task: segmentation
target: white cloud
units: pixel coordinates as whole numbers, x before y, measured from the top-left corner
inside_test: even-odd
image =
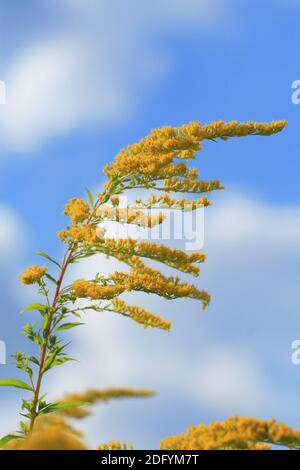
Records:
[[[1,291],[6,292],[2,297],[2,307],[3,309],[1,317],[4,318],[7,312],[11,311],[12,305],[6,306],[5,302],[12,302],[26,301],[28,293],[21,289],[18,276],[22,268],[21,266],[27,242],[28,229],[17,213],[10,207],[0,202],[0,257],[1,261],[0,280]],[[2,332],[5,330],[3,327]]]
[[[245,409],[249,413],[257,414],[258,411],[263,412],[263,406],[268,399],[268,386],[263,379],[260,369],[255,359],[248,353],[244,353],[242,347],[238,348],[222,347],[217,347],[207,350],[201,358],[201,363],[196,370],[192,396],[199,402],[200,406],[207,406],[222,414],[226,413],[228,415],[245,413]]]
[[[5,401],[5,408],[2,403],[1,411],[0,432],[0,438],[10,433],[15,432],[16,429],[18,429],[18,417],[16,411],[16,405],[15,401],[7,399]]]
[[[8,332],[12,324],[7,319],[15,309],[19,309],[20,305],[25,304],[30,297],[32,289],[23,289],[20,284],[18,277],[23,268],[23,259],[28,241],[28,230],[26,225],[19,215],[10,207],[3,203],[0,203],[0,257],[1,261],[0,280],[0,291],[4,293],[1,298],[1,321],[5,322],[0,331],[0,340],[9,336]],[[7,344],[7,351],[11,352],[10,345]]]
[[[0,234],[0,248],[1,266],[3,262],[13,261],[20,253],[20,240],[24,235],[24,229],[18,217],[13,210],[4,204],[0,204],[0,223],[1,227]]]
[[[111,79],[109,72],[104,70],[97,83],[91,73],[90,64],[91,58],[88,44],[84,45],[73,38],[65,37],[59,40],[50,41],[39,46],[30,47],[12,66],[7,81],[7,105],[1,110],[0,123],[0,130],[8,147],[16,151],[28,150],[43,143],[47,138],[68,132],[82,124],[86,124],[95,119],[109,122],[122,114],[125,108],[124,97],[118,90]]]
[[[2,144],[8,149],[22,153],[31,151],[49,139],[67,133],[76,128],[94,123],[109,125],[119,120],[126,119],[134,112],[142,92],[161,80],[166,72],[168,59],[156,42],[156,34],[164,33],[189,34],[189,31],[219,23],[224,20],[223,1],[207,0],[163,0],[151,2],[139,2],[132,0],[126,2],[114,1],[108,3],[103,1],[66,0],[62,2],[53,1],[52,6],[58,10],[59,19],[55,31],[50,31],[26,44],[12,56],[6,67],[7,104],[0,109],[0,132]]]
[[[261,245],[265,243],[271,247],[278,247],[283,245],[287,249],[296,250],[300,249],[299,238],[300,240],[300,209],[297,207],[274,206],[266,204],[262,204],[258,199],[246,195],[241,192],[237,192],[236,197],[233,191],[228,197],[226,193],[221,197],[213,219],[210,223],[210,230],[208,244],[213,238],[214,243],[221,242],[222,248],[224,244],[245,243],[257,243],[257,239]],[[230,204],[230,210],[228,210],[228,204]],[[222,226],[222,232],[218,229]]]
[[[19,288],[18,275],[20,271],[20,266],[23,255],[27,237],[26,232],[26,228],[22,221],[12,208],[0,202],[0,257],[1,261],[0,280],[1,303],[0,324],[0,341],[5,343],[6,355],[12,354],[12,344],[15,338],[14,333],[10,335],[10,327],[17,328],[20,323],[17,317],[11,322],[12,315],[16,315],[16,311],[25,300],[23,296],[24,291]],[[18,395],[12,391],[7,395],[7,389],[1,387],[1,408],[0,437],[15,429],[18,418],[15,397]],[[3,357],[1,357],[0,372],[1,378],[5,376],[11,368],[11,366],[2,364]],[[8,356],[5,361],[8,362]]]

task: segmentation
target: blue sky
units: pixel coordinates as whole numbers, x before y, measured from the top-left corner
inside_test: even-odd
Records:
[[[226,193],[216,194],[207,218],[206,249],[209,255],[201,282],[212,291],[215,300],[208,313],[200,318],[191,311],[189,321],[182,319],[182,305],[165,307],[174,319],[174,331],[168,339],[152,332],[145,334],[134,327],[106,320],[103,329],[118,339],[121,326],[130,339],[132,365],[128,371],[128,381],[137,386],[152,386],[161,390],[161,396],[150,403],[112,405],[102,411],[107,431],[103,438],[117,437],[118,427],[140,446],[153,445],[168,432],[180,432],[188,425],[201,420],[221,419],[232,413],[274,416],[299,426],[298,406],[299,370],[290,363],[290,342],[299,335],[298,262],[300,257],[299,228],[300,212],[298,134],[300,107],[291,103],[292,81],[299,79],[300,1],[264,0],[259,1],[211,0],[112,1],[54,0],[47,2],[28,0],[21,5],[16,1],[2,1],[0,41],[4,44],[0,59],[0,78],[7,84],[7,104],[0,107],[0,214],[2,221],[0,244],[1,263],[0,274],[2,324],[0,337],[5,340],[10,354],[20,343],[18,330],[22,322],[17,313],[30,296],[14,279],[23,266],[37,261],[33,251],[45,250],[58,257],[62,251],[54,234],[65,222],[61,211],[69,196],[81,196],[85,187],[98,188],[103,180],[101,169],[123,146],[139,139],[152,128],[167,124],[178,125],[191,120],[261,120],[286,119],[290,122],[282,134],[268,138],[251,137],[218,144],[206,143],[196,162],[204,179],[220,178],[226,187]],[[153,347],[168,358],[163,375],[172,367],[171,378],[155,376],[148,356]],[[104,377],[105,384],[126,379],[117,366],[122,354],[116,354],[114,374],[94,371],[85,380],[96,387],[95,377]],[[192,356],[189,378],[191,390],[183,390],[174,379],[183,373]],[[0,397],[12,406],[4,422],[9,424],[18,396],[3,390]],[[150,371],[141,373],[141,356],[135,364],[134,357],[141,345]],[[227,381],[228,373],[244,386],[234,395]],[[217,377],[224,385],[224,395],[204,393],[210,387],[216,387]],[[91,441],[95,442],[100,416],[88,426]],[[83,341],[76,337],[79,357],[89,354]],[[180,359],[177,351],[178,371],[171,360],[181,344],[185,352]],[[144,430],[133,430],[139,416],[143,416]],[[0,366],[1,377],[13,372],[9,366]],[[128,432],[125,419],[136,415]],[[69,369],[72,377],[79,373]],[[228,219],[232,229],[227,233]]]

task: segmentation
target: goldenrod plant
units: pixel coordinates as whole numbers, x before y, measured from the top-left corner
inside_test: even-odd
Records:
[[[201,424],[188,428],[186,432],[178,435],[166,438],[161,441],[161,449],[164,450],[271,450],[273,445],[277,445],[291,449],[300,449],[300,429],[293,430],[284,424],[278,423],[273,419],[268,420],[256,419],[249,417],[231,417],[222,422],[213,422],[208,425]]]
[[[120,296],[124,293],[137,291],[158,295],[167,299],[190,298],[200,301],[204,310],[211,298],[207,292],[176,277],[168,276],[147,264],[147,259],[196,277],[199,273],[199,265],[205,261],[205,255],[201,252],[188,252],[151,242],[128,238],[108,238],[103,224],[108,221],[151,228],[161,224],[165,217],[166,209],[193,210],[210,204],[206,194],[223,188],[219,180],[201,181],[195,168],[190,168],[188,164],[202,148],[203,141],[227,140],[232,137],[241,137],[253,135],[268,136],[279,132],[285,127],[286,121],[274,121],[270,123],[246,122],[242,123],[217,121],[203,126],[198,122],[191,122],[178,128],[169,126],[156,129],[137,143],[122,149],[112,162],[103,168],[106,179],[102,191],[94,198],[91,192],[87,191],[88,199],[72,198],[65,206],[64,212],[70,221],[67,227],[57,234],[66,248],[61,262],[42,252],[37,253],[47,260],[47,266],[29,266],[19,278],[23,284],[36,286],[39,296],[43,296],[44,302],[37,301],[24,308],[24,312],[35,311],[37,315],[37,322],[24,324],[23,332],[28,339],[36,345],[38,352],[34,355],[17,352],[13,356],[16,367],[24,373],[26,379],[4,379],[0,381],[0,386],[10,386],[25,390],[28,395],[22,401],[22,421],[16,434],[3,437],[2,445],[17,436],[21,439],[34,432],[39,418],[51,413],[83,406],[82,400],[49,402],[43,388],[44,378],[48,371],[71,360],[67,352],[67,344],[59,338],[60,332],[81,326],[80,318],[89,310],[100,312],[114,312],[145,326],[169,331],[171,323],[138,306],[128,305]],[[76,279],[69,283],[65,281],[69,266],[100,253],[129,265],[129,271],[124,272],[118,271],[105,276],[100,272],[92,279]],[[146,201],[139,200],[125,208],[119,208],[119,196],[132,188],[152,193]],[[160,214],[150,214],[144,209],[161,208]],[[82,304],[81,299],[88,299],[88,304]]]

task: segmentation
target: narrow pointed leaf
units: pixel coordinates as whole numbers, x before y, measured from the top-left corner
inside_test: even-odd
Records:
[[[55,403],[54,405],[57,411],[58,410],[62,410],[71,408],[75,408],[88,405],[89,403],[82,401],[76,401],[72,402],[63,402]]]
[[[86,190],[88,197],[91,207],[91,208],[94,207],[94,200],[93,196],[91,192],[87,187]]]
[[[84,323],[76,322],[70,322],[61,325],[54,330],[54,332],[57,332],[63,330],[67,330],[73,328],[77,326],[84,325]]]
[[[42,324],[42,328],[43,332],[45,331],[48,325],[49,319],[49,315],[47,314],[45,314],[43,318]]]
[[[39,414],[47,414],[58,411],[73,408],[77,408],[79,407],[88,405],[89,403],[79,401],[77,402],[63,402],[50,404],[41,410]]]
[[[45,274],[45,275],[47,279],[54,283],[56,286],[57,284],[57,282],[55,278],[48,273]]]
[[[32,387],[28,384],[22,381],[15,379],[10,378],[8,379],[0,379],[0,386],[4,386],[13,387],[19,388],[31,391],[33,391]]]
[[[34,311],[36,310],[42,312],[46,312],[44,311],[48,310],[48,306],[40,303],[32,303],[28,305],[20,312],[22,313],[28,311]]]
[[[47,259],[53,263],[58,267],[59,267],[60,270],[61,268],[61,267],[59,263],[50,257],[47,253],[43,252],[36,252],[36,254],[43,257]]]

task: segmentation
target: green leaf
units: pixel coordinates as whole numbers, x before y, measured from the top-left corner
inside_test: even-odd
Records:
[[[20,436],[9,434],[5,436],[0,439],[0,448],[2,448],[9,442],[14,439],[19,439],[20,437]]]
[[[31,391],[33,391],[32,387],[24,382],[16,379],[11,379],[0,379],[0,386],[4,386],[13,387],[19,388]]]
[[[31,412],[31,403],[28,401],[24,399],[22,399],[22,410],[26,410],[30,412]]]
[[[60,346],[60,347],[56,349],[49,355],[44,364],[43,371],[43,373],[47,372],[47,371],[53,367],[54,367],[54,363],[57,358],[58,357],[62,356],[62,352],[65,347],[66,346]]]
[[[79,362],[75,359],[70,357],[64,356],[63,357],[59,357],[52,363],[51,368],[56,367],[54,366],[59,366],[66,363],[66,362],[75,361]]]
[[[57,366],[59,366],[71,361],[76,361],[76,359],[65,356],[59,356],[59,355],[55,353],[46,360],[45,365],[43,369],[43,373],[44,373],[53,368]]]
[[[47,259],[53,263],[58,267],[59,267],[60,270],[61,268],[61,267],[59,263],[50,257],[47,253],[43,252],[36,252],[36,254],[43,257]]]
[[[27,423],[25,423],[22,421],[20,421],[20,428],[23,434],[26,434],[27,430],[28,432],[28,428],[26,424]]]
[[[30,356],[29,360],[33,363],[37,365],[38,366],[40,365],[39,360],[34,356]]]
[[[73,328],[77,326],[84,325],[84,323],[76,322],[70,322],[61,325],[54,330],[52,331],[57,332],[63,330],[67,330]]]
[[[43,408],[39,414],[47,414],[58,411],[63,410],[74,408],[77,408],[83,406],[89,405],[89,403],[81,401],[76,401],[78,402],[73,401],[75,402],[62,402],[50,404],[44,408]]]
[[[40,303],[32,303],[28,305],[20,312],[23,313],[27,311],[34,311],[36,310],[41,312],[42,313],[43,313],[48,310],[48,306]]]
[[[45,277],[56,285],[57,285],[57,282],[55,278],[48,273],[47,274],[46,272]]]
[[[42,328],[43,332],[45,331],[48,325],[49,321],[49,315],[47,314],[45,314],[43,318],[42,324]]]
[[[94,205],[94,200],[93,196],[91,192],[88,188],[85,188],[87,193],[88,197],[91,207],[92,208],[93,208],[95,204]]]
[[[71,402],[63,402],[55,403],[54,405],[57,411],[58,410],[63,410],[71,408],[75,408],[88,405],[89,403],[82,401],[75,401]]]

